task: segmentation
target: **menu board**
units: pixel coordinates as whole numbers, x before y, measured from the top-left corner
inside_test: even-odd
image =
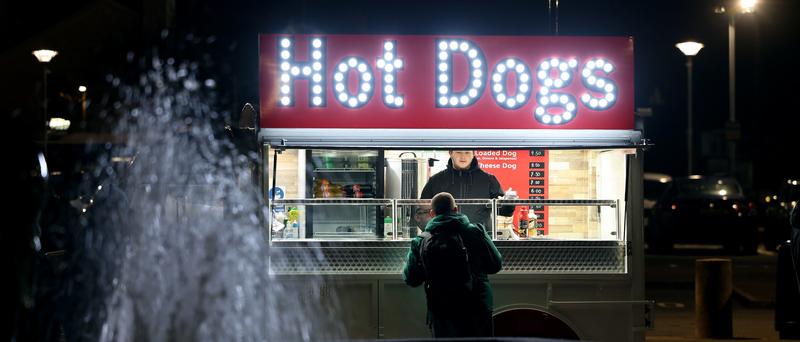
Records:
[[[548,199],[548,151],[544,149],[528,149],[524,150],[480,150],[475,152],[481,169],[495,176],[505,192],[512,188],[521,199]],[[545,236],[549,233],[548,226],[548,207],[540,205],[532,205],[527,209],[533,212],[536,218],[529,230],[529,236]],[[524,213],[523,206],[517,206],[513,215],[515,230],[519,228],[520,213]]]

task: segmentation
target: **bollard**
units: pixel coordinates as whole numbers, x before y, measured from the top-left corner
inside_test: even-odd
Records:
[[[695,280],[695,308],[696,338],[732,338],[733,334],[732,323],[732,264],[730,259],[714,258],[710,259],[696,259]]]

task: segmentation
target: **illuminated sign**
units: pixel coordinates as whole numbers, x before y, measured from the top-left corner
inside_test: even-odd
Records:
[[[628,37],[447,36],[310,35],[260,35],[260,90],[262,126],[266,128],[435,128],[514,129],[633,129],[633,42]]]

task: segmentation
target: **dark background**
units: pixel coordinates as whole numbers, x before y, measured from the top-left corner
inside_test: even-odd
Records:
[[[557,11],[549,1],[406,1],[386,2],[364,1],[234,1],[80,0],[76,1],[0,2],[0,111],[15,133],[14,138],[39,140],[36,130],[41,119],[42,68],[30,51],[45,47],[61,52],[49,65],[48,93],[50,115],[66,117],[74,123],[67,136],[54,138],[56,144],[108,132],[109,121],[99,119],[108,76],[130,71],[125,57],[161,47],[162,54],[183,53],[188,58],[214,57],[229,82],[222,82],[231,101],[224,102],[230,111],[237,112],[245,102],[258,103],[257,60],[257,33],[320,33],[496,35],[555,35],[556,20],[559,35],[622,35],[635,37],[635,73],[636,107],[652,107],[652,117],[642,118],[645,136],[656,145],[646,153],[645,170],[683,176],[686,172],[686,59],[674,45],[690,38],[706,44],[694,61],[695,173],[725,172],[727,159],[723,127],[728,118],[728,16],[713,13],[716,6],[732,4],[718,0],[648,1],[560,1]],[[800,121],[794,104],[800,72],[797,64],[798,2],[789,0],[761,0],[755,13],[737,16],[736,35],[737,119],[742,126],[738,152],[740,178],[752,195],[773,189],[787,177],[800,176],[793,162],[794,135]],[[89,86],[87,122],[81,122],[77,85]],[[191,50],[174,48],[179,40],[203,41]]]

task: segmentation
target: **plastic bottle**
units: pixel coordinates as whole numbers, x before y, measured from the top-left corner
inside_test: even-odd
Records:
[[[391,231],[392,233],[392,225],[393,221],[391,216],[386,216],[384,219],[384,235],[388,235]]]
[[[528,236],[529,222],[529,210],[528,206],[523,206],[520,211],[519,216],[519,221],[518,226],[519,234],[521,238],[526,238],[530,236]]]

